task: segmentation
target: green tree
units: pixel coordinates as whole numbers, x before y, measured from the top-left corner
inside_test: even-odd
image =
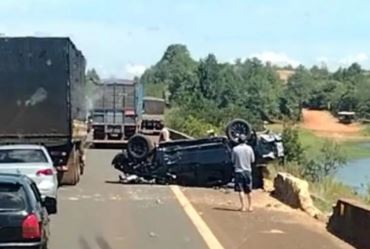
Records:
[[[202,123],[220,127],[229,119],[237,117],[248,119],[253,125],[258,126],[262,120],[288,119],[297,121],[301,116],[301,111],[303,107],[316,108],[326,108],[335,113],[342,110],[352,110],[357,112],[360,117],[370,117],[370,76],[360,65],[355,63],[347,68],[340,68],[334,73],[330,73],[325,65],[314,66],[308,70],[302,65],[294,69],[295,73],[285,86],[275,71],[279,68],[270,64],[264,64],[256,58],[244,60],[237,59],[234,64],[224,63],[219,63],[215,55],[211,54],[199,61],[193,60],[186,46],[181,44],[173,44],[168,47],[160,60],[145,72],[141,78],[147,93],[161,98],[166,92],[173,107],[179,107],[177,114],[185,118],[190,117]]]
[[[299,66],[295,74],[288,80],[288,83],[286,91],[293,100],[294,101],[298,103],[299,109],[303,108],[307,103],[315,86],[315,82],[311,74],[307,69],[302,66]]]
[[[166,86],[169,91],[171,95],[171,100],[175,100],[180,97],[182,91],[188,86],[185,85],[193,83],[196,79],[196,69],[197,63],[192,59],[190,54],[188,50],[185,45],[179,44],[175,44],[168,47],[160,61],[152,67],[144,72],[143,77],[142,75],[141,80],[144,85],[149,84],[161,84]]]
[[[198,72],[199,85],[199,89],[204,98],[210,99],[214,99],[217,98],[217,87],[219,72],[219,66],[216,58],[213,54],[209,54],[205,60],[201,60],[198,67],[197,74]]]
[[[304,159],[304,152],[302,144],[300,142],[299,137],[299,133],[297,128],[294,128],[290,125],[285,124],[284,127],[282,134],[282,139],[284,146],[284,150],[285,158],[286,162],[294,162],[299,164],[303,163]]]
[[[318,182],[322,181],[326,177],[332,176],[336,173],[338,169],[346,163],[346,157],[339,144],[329,140],[326,140],[322,147],[321,152],[318,158],[312,159],[305,163],[304,168],[304,174],[307,178],[313,182]]]

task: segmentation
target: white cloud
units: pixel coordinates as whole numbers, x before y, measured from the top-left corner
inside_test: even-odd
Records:
[[[298,66],[300,63],[296,60],[290,57],[284,53],[279,52],[265,51],[264,52],[252,54],[250,57],[255,57],[259,59],[264,62],[269,62],[275,65],[283,66],[287,65],[291,65],[294,67]]]
[[[125,66],[125,71],[128,76],[133,77],[138,76],[138,77],[142,75],[146,69],[146,66],[144,65],[138,64],[134,64],[130,63]]]
[[[339,60],[339,63],[342,65],[349,65],[356,62],[358,63],[362,63],[368,61],[369,58],[367,54],[362,52],[355,55],[350,55]]]
[[[326,64],[329,63],[329,58],[324,56],[319,56],[321,57],[316,58],[316,60],[318,63],[322,63]]]

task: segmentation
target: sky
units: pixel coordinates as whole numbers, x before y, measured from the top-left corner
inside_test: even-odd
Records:
[[[0,0],[0,34],[7,36],[69,36],[86,57],[88,68],[95,68],[102,77],[119,77],[130,78],[137,76],[160,59],[168,45],[175,43],[186,44],[194,59],[202,58],[213,52],[221,62],[231,62],[238,58],[258,57],[263,61],[268,61],[278,65],[292,64],[294,66],[301,64],[308,66],[325,63],[332,71],[341,66],[346,66],[356,61],[366,68],[370,68],[370,14],[370,1],[362,0],[343,1],[337,0],[312,0],[308,1],[292,0],[279,1],[265,0],[140,0]]]

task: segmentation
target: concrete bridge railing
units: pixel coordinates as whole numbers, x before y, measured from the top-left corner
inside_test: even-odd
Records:
[[[335,207],[334,207],[332,216],[330,218],[328,225],[328,230],[337,236],[351,244],[357,248],[370,248],[370,207],[357,202],[352,200],[344,199],[340,199]]]

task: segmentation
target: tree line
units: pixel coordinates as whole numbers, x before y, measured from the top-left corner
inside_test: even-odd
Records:
[[[295,74],[289,78],[288,82],[281,81],[277,72],[277,67],[254,58],[243,60],[239,59],[232,63],[218,62],[216,56],[212,54],[198,61],[194,60],[186,46],[179,44],[169,45],[161,59],[144,73],[141,79],[148,93],[160,97],[164,92],[168,92],[171,105],[176,111],[172,114],[179,118],[170,118],[172,123],[187,132],[192,127],[182,127],[187,120],[195,125],[210,127],[222,127],[232,118],[238,117],[246,119],[258,127],[263,120],[270,121],[287,119],[296,121],[301,119],[301,108],[327,109],[335,114],[339,111],[355,111],[360,118],[370,119],[370,76],[357,62],[346,68],[340,68],[332,74],[325,66],[308,68],[301,65],[296,68],[287,67],[294,70]],[[201,133],[198,128],[192,133]]]
[[[336,72],[331,72],[324,66],[315,66],[308,68],[301,65],[296,68],[290,66],[283,68],[294,70],[294,75],[286,82],[280,79],[277,71],[278,67],[254,58],[244,60],[238,59],[233,63],[226,63],[218,61],[215,55],[211,54],[200,60],[194,60],[186,46],[181,44],[173,44],[168,47],[159,61],[144,72],[140,80],[144,84],[146,95],[167,98],[171,107],[170,112],[167,118],[172,127],[196,135],[204,134],[205,130],[212,128],[218,130],[234,117],[246,119],[258,128],[264,120],[271,122],[287,119],[297,121],[301,118],[301,108],[327,109],[335,114],[339,111],[355,111],[360,118],[370,119],[370,75],[357,62],[346,68],[339,68]],[[90,70],[87,76],[88,83],[100,79],[94,70]]]
[[[329,110],[335,115],[340,111],[351,111],[356,112],[358,118],[365,119],[370,119],[370,77],[369,72],[361,68],[360,64],[354,63],[347,68],[340,68],[336,71],[332,73],[328,71],[326,67],[322,67],[314,66],[310,69],[300,66],[296,69],[296,73],[290,78],[286,89],[289,91],[289,100],[292,103],[298,103],[302,107],[317,109],[325,109]]]

